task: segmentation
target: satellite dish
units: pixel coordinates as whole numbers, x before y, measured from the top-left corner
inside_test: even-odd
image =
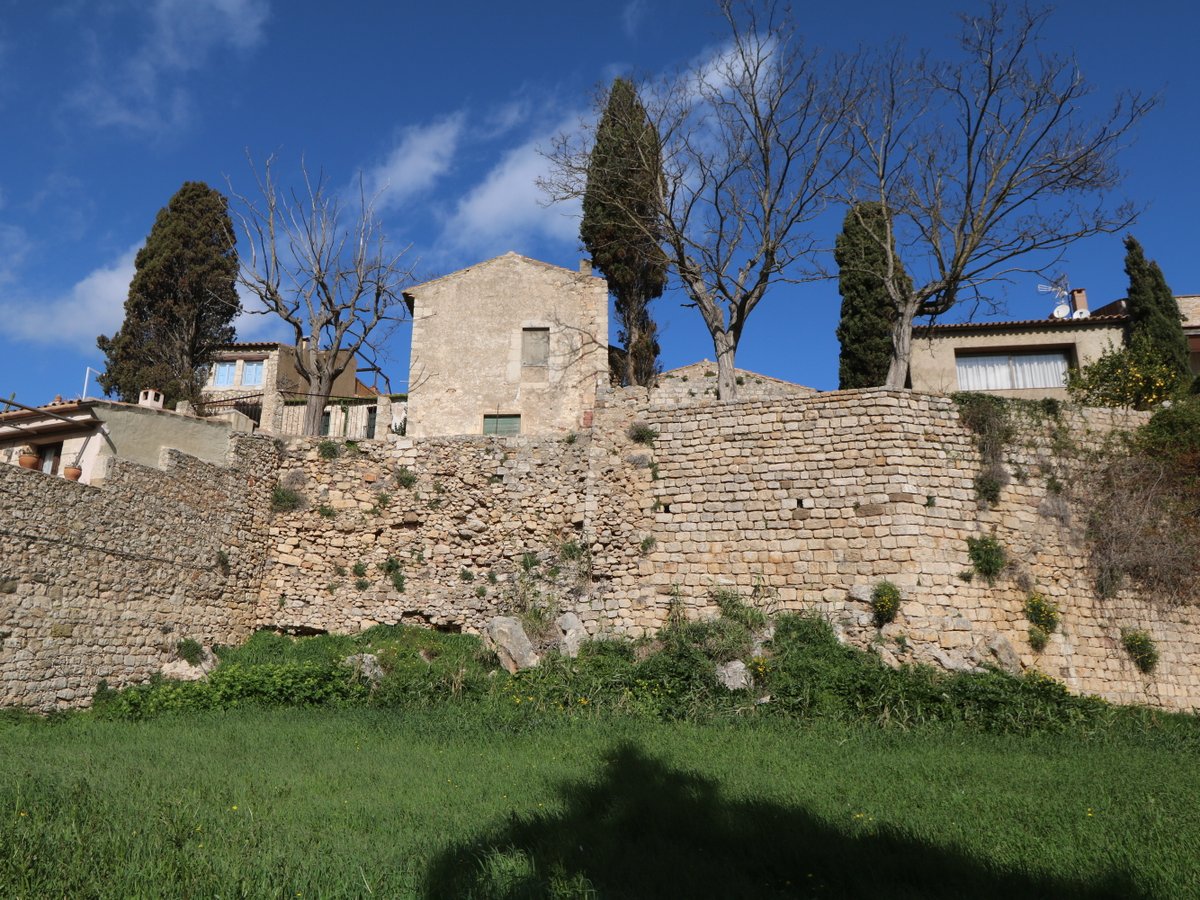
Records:
[[[1090,317],[1090,312],[1086,309],[1078,309],[1072,314],[1071,319],[1084,319]]]
[[[1069,305],[1065,303],[1062,303],[1055,307],[1052,314],[1055,319],[1066,319],[1071,313]]]

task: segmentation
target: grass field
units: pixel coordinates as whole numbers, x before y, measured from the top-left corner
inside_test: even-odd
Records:
[[[597,715],[554,720],[500,721],[475,708],[446,707],[408,712],[378,709],[245,709],[172,715],[132,722],[77,716],[50,722],[0,721],[0,897],[876,897],[1200,897],[1200,770],[1194,741],[1180,748],[1171,732],[1004,735],[950,727],[899,729],[783,720],[700,724]]]

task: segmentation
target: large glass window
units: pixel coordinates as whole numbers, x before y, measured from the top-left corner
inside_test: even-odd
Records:
[[[261,361],[245,361],[243,364],[242,385],[247,386],[261,386],[263,382],[263,362]]]
[[[520,433],[520,415],[484,415],[483,431],[484,435],[516,435]]]
[[[232,361],[226,362],[216,362],[214,369],[213,385],[218,387],[233,386],[234,382],[236,363]]]
[[[1067,351],[1051,351],[1046,352],[1010,352],[987,354],[958,355],[956,361],[959,390],[972,391],[1065,388],[1068,368]]]

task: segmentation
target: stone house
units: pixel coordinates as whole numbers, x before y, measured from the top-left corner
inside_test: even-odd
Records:
[[[1065,384],[1068,371],[1091,363],[1111,347],[1122,346],[1128,321],[1123,299],[1089,312],[1085,290],[1077,289],[1070,292],[1070,300],[1056,311],[1057,315],[1044,319],[994,322],[970,322],[914,327],[909,387],[927,393],[947,393],[968,390],[1026,399],[1066,398]]]
[[[537,261],[511,252],[406,290],[405,298],[413,318],[406,434],[412,437],[495,434],[566,434],[590,425],[598,393],[608,382],[608,291],[605,279],[593,276],[588,263],[578,272]]]
[[[94,484],[103,480],[110,459],[116,457],[154,468],[162,468],[164,450],[177,450],[212,464],[226,465],[230,435],[235,431],[250,431],[254,425],[241,415],[222,421],[207,420],[162,408],[162,393],[146,389],[137,405],[99,399],[59,400],[42,407],[0,413],[0,460],[17,466],[22,448],[31,446],[38,457],[36,467],[46,475],[67,477],[67,467],[79,467],[79,481]]]
[[[295,347],[277,342],[239,342],[223,346],[215,354],[207,382],[202,389],[206,415],[211,418],[224,418],[233,410],[246,416],[265,432],[275,434],[297,434],[301,432],[308,385],[297,365]],[[326,407],[321,433],[355,439],[374,438],[392,426],[392,403],[357,378],[355,363],[351,362],[334,383],[330,404]]]

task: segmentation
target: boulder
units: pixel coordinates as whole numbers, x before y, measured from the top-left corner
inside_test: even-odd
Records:
[[[501,663],[508,672],[513,673],[519,670],[536,667],[540,659],[519,620],[514,617],[494,617],[488,624],[485,632],[494,648]]]
[[[974,647],[972,656],[977,663],[991,665],[1011,675],[1019,675],[1023,670],[1019,657],[1007,638],[997,633],[992,633]]]
[[[372,686],[377,685],[383,678],[385,674],[376,655],[367,653],[350,655],[343,660],[343,664],[350,667],[355,678],[365,680]]]
[[[160,671],[163,679],[178,681],[196,681],[203,680],[216,665],[218,661],[209,647],[203,647],[200,661],[197,665],[193,665],[181,658],[176,658],[163,665]]]
[[[581,619],[574,612],[567,612],[557,618],[556,623],[562,634],[559,644],[560,653],[574,659],[578,654],[581,644],[588,639],[588,634]]]
[[[749,689],[753,683],[748,667],[739,659],[717,666],[716,674],[719,682],[727,689],[731,691]]]

